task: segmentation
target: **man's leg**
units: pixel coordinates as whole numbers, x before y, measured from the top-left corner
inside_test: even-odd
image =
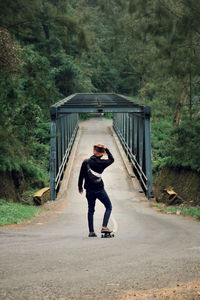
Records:
[[[89,233],[94,232],[93,218],[95,210],[96,197],[95,194],[96,193],[90,192],[87,191],[86,193],[86,197],[88,202],[88,221]]]
[[[102,227],[107,227],[107,226],[110,216],[112,209],[112,205],[110,200],[109,197],[104,189],[96,193],[97,197],[104,205],[106,209],[104,215]]]

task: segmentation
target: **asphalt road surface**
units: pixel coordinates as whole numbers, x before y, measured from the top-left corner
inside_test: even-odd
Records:
[[[178,286],[183,282],[199,281],[200,275],[200,223],[180,216],[160,214],[153,210],[138,186],[136,181],[133,185],[127,172],[118,149],[109,129],[111,121],[100,118],[96,118],[82,122],[73,162],[66,170],[55,209],[41,217],[36,218],[27,224],[0,229],[0,299],[78,299],[82,300],[93,299],[105,300],[121,298],[129,290],[146,290],[154,288],[164,288],[174,286]],[[109,239],[102,239],[100,233],[104,209],[101,203],[97,202],[95,216],[95,228],[98,238],[88,238],[87,217],[87,204],[85,196],[78,193],[77,184],[79,172],[82,161],[92,155],[92,146],[97,143],[103,143],[109,148],[116,161],[105,171],[103,177],[106,189],[111,199],[113,206],[112,217],[108,226],[116,230],[115,238]]]

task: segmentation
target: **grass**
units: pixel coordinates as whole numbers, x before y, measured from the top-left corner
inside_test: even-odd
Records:
[[[200,220],[200,206],[188,207],[190,206],[167,206],[160,204],[156,206],[156,210],[157,209],[165,213],[179,214],[185,216],[190,216],[199,220]]]
[[[0,200],[0,226],[20,223],[29,219],[30,219],[35,216],[40,212],[42,212],[42,209],[31,205],[26,205],[18,203],[15,203],[11,201]]]

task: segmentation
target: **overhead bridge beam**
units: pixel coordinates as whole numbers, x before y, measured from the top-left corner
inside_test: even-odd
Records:
[[[144,110],[139,107],[125,107],[121,106],[117,107],[116,106],[100,107],[102,106],[96,107],[90,107],[89,105],[85,107],[77,105],[76,107],[73,107],[69,105],[65,107],[61,107],[57,109],[57,113],[61,114],[72,113],[113,113],[121,112],[138,113],[142,113]]]

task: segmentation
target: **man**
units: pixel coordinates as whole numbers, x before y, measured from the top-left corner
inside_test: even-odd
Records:
[[[83,192],[83,180],[84,182],[84,187],[86,190],[86,196],[88,203],[88,217],[89,237],[95,237],[97,236],[94,230],[93,219],[95,208],[96,199],[98,199],[102,202],[105,207],[105,211],[103,221],[101,233],[109,233],[113,232],[106,227],[108,223],[112,209],[112,205],[110,200],[104,188],[104,184],[101,175],[105,169],[115,161],[112,155],[105,145],[99,144],[98,145],[94,145],[93,150],[93,155],[88,159],[84,160],[81,167],[79,176],[78,185],[79,193],[82,194]],[[105,155],[107,155],[107,158],[104,158]]]

